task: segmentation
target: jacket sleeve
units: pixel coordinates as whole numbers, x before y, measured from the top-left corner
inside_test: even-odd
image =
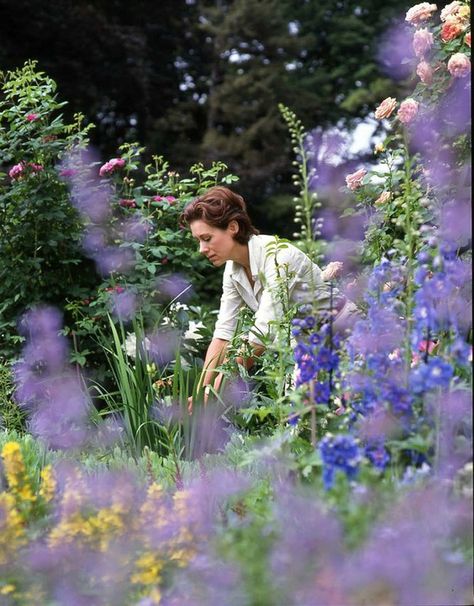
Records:
[[[237,324],[238,315],[240,308],[245,304],[227,271],[225,271],[223,278],[223,292],[221,298],[220,307],[213,335],[213,337],[223,339],[229,341],[233,338]]]

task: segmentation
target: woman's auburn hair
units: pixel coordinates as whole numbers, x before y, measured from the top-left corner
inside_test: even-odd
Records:
[[[237,221],[239,228],[238,232],[232,237],[241,244],[246,244],[252,235],[256,235],[260,232],[253,226],[247,211],[245,202],[242,196],[223,186],[216,186],[211,188],[188,204],[184,209],[180,218],[182,223],[189,226],[193,221],[202,220],[213,227],[225,230],[231,221]]]

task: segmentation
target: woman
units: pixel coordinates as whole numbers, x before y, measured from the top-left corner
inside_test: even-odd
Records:
[[[315,298],[312,303],[319,309],[329,309],[329,291],[320,268],[295,246],[286,242],[282,248],[275,247],[276,239],[272,236],[260,235],[252,224],[243,198],[226,187],[217,186],[211,188],[203,195],[197,198],[186,207],[181,216],[182,222],[188,225],[194,238],[198,241],[200,252],[207,257],[214,266],[219,267],[225,264],[221,305],[212,339],[207,351],[200,383],[204,388],[206,396],[211,385],[217,390],[223,377],[215,369],[223,362],[228,345],[235,332],[240,308],[246,304],[254,313],[254,323],[248,338],[254,355],[246,359],[237,358],[237,362],[249,368],[253,365],[253,357],[261,355],[265,349],[261,337],[272,336],[272,323],[280,317],[282,312],[281,296],[277,293],[282,274],[286,282],[288,296],[291,302],[307,302],[308,288]],[[340,319],[342,308],[347,307],[346,300],[335,291],[333,304],[338,313],[334,322]]]

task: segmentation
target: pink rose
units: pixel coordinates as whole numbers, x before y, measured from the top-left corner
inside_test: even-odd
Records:
[[[413,25],[418,25],[422,22],[428,20],[433,12],[437,10],[436,4],[431,4],[427,2],[423,2],[412,7],[407,11],[405,19],[408,22]]]
[[[457,16],[461,7],[461,3],[459,1],[455,0],[448,5],[447,5],[442,9],[440,14],[440,18],[442,22],[445,22],[449,16]]]
[[[118,158],[113,158],[107,162],[100,168],[99,173],[101,177],[107,176],[113,174],[117,170],[125,166],[125,160]]]
[[[463,53],[454,53],[450,58],[447,65],[449,73],[454,77],[459,78],[466,77],[470,73],[471,69],[471,63],[468,57]]]
[[[388,118],[393,112],[397,104],[397,100],[388,96],[376,109],[375,114],[375,118],[379,120],[384,118]]]
[[[13,180],[19,179],[21,177],[25,167],[24,163],[20,162],[12,167],[9,172],[9,177]]]
[[[398,118],[403,124],[407,124],[413,121],[417,115],[419,106],[418,102],[411,98],[408,98],[401,103],[397,114]]]
[[[363,167],[355,172],[346,176],[345,180],[348,188],[353,191],[361,187],[363,178],[368,173]]]
[[[450,18],[443,24],[440,35],[442,41],[446,43],[452,40],[458,36],[463,32],[465,28],[462,23],[454,19]]]
[[[38,114],[34,113],[30,113],[25,116],[25,117],[27,121],[32,122],[38,119],[39,118]]]
[[[415,31],[413,39],[413,48],[416,56],[421,57],[430,49],[434,42],[434,38],[432,33],[426,28],[422,28]]]
[[[388,200],[389,201],[391,197],[391,193],[386,191],[385,191],[380,194],[380,196],[375,200],[374,205],[378,206],[385,204]]]
[[[428,85],[432,83],[433,77],[433,71],[431,67],[427,62],[423,60],[419,63],[417,67],[416,72],[420,79],[422,83]]]
[[[471,48],[471,32],[469,32],[465,35],[464,40],[465,44],[466,43],[469,48]]]

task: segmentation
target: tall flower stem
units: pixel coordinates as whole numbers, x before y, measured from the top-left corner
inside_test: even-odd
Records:
[[[411,358],[411,341],[410,337],[412,329],[413,321],[412,315],[413,309],[413,272],[414,250],[413,218],[414,213],[413,202],[412,179],[412,169],[408,143],[408,136],[405,129],[403,133],[404,145],[404,192],[403,199],[405,211],[406,252],[407,258],[406,287],[406,299],[405,303],[406,321],[406,356],[407,368],[410,368]]]

